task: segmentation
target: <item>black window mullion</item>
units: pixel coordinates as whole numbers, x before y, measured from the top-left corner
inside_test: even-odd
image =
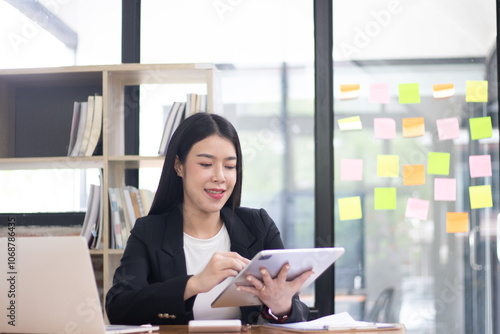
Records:
[[[333,60],[332,55],[333,49],[332,0],[314,0],[314,7],[315,69],[315,121],[314,125],[315,149],[315,247],[330,247],[334,245],[334,191],[333,158]],[[324,273],[316,280],[315,289],[315,298],[317,312],[316,316],[319,317],[334,313],[334,268],[332,267]]]
[[[141,0],[122,0],[122,63],[140,63],[140,36],[141,8]],[[125,148],[125,155],[139,155],[139,86],[126,86],[124,92],[124,100]],[[138,187],[139,178],[137,169],[125,170],[125,184]]]

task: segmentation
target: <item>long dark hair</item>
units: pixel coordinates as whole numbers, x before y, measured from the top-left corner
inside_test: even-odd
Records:
[[[205,113],[196,113],[181,122],[171,138],[166,154],[158,188],[155,195],[149,214],[150,215],[165,213],[183,202],[183,189],[182,178],[179,177],[174,169],[174,163],[177,155],[183,165],[187,156],[193,145],[202,140],[210,136],[215,134],[232,142],[235,148],[237,158],[236,163],[237,178],[235,186],[231,195],[225,205],[233,208],[240,207],[242,182],[242,157],[241,148],[238,135],[234,127],[228,120],[221,116],[215,114]]]

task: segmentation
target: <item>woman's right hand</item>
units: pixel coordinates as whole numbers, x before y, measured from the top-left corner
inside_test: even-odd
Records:
[[[207,292],[228,277],[236,275],[251,261],[234,252],[216,252],[212,257],[202,272],[190,278],[187,283],[184,296],[184,301],[199,293]]]

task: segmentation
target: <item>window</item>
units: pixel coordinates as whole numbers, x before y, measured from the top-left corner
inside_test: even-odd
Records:
[[[1,40],[0,68],[20,68],[83,65],[108,64],[120,63],[121,41],[121,0],[103,1],[56,0],[39,2],[21,1],[0,1],[0,22]],[[2,186],[0,212],[22,213],[39,212],[60,212],[85,211],[88,191],[91,183],[99,183],[98,169],[74,169],[58,166],[62,169],[0,171],[0,182]],[[15,156],[39,156],[38,152],[32,152],[29,147],[19,147]],[[61,129],[70,131],[71,125],[60,123]],[[72,106],[68,105],[67,113],[72,113]]]
[[[287,248],[314,247],[314,135],[313,131],[314,101],[314,72],[313,7],[310,1],[256,1],[246,2],[224,1],[173,1],[143,0],[141,11],[141,63],[183,63],[190,62],[215,63],[220,70],[223,113],[235,126],[239,134],[243,152],[243,183],[242,206],[265,208],[279,227]],[[141,124],[151,124],[162,118],[160,106],[153,113],[142,107],[148,103],[146,97],[141,105]],[[186,99],[172,94],[164,98],[166,106],[172,102],[168,99]],[[147,137],[140,137],[141,143],[148,141]],[[308,302],[313,303],[312,296],[307,296]],[[140,133],[146,136],[145,130]]]
[[[487,1],[473,4],[466,1],[434,3],[430,6],[402,1],[357,1],[334,2],[333,14],[334,48],[334,114],[335,186],[336,206],[335,235],[336,245],[346,247],[346,255],[340,259],[336,268],[336,312],[347,310],[357,319],[403,322],[410,333],[473,333],[498,331],[498,324],[492,315],[498,312],[491,301],[498,293],[494,272],[498,266],[495,237],[491,232],[495,227],[498,210],[498,104],[496,90],[496,31],[495,2]],[[474,157],[491,159],[490,174],[471,175],[474,168],[469,159]],[[488,120],[494,131],[484,137],[471,134],[471,120]],[[487,197],[492,196],[492,205],[481,202],[476,209],[472,206],[474,186],[487,186]],[[454,229],[447,214],[456,212],[467,214],[465,229]],[[483,102],[471,102],[470,84],[478,84],[480,95],[489,95]],[[447,97],[435,97],[442,92],[435,84],[453,84],[453,95],[449,85]],[[360,122],[343,123],[349,130],[342,130],[339,124],[357,116]],[[485,82],[495,89],[483,89]],[[349,204],[352,199],[362,208]],[[362,124],[362,130],[352,130]]]

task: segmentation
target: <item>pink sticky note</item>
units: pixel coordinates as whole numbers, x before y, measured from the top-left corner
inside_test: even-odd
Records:
[[[396,138],[396,122],[394,119],[390,118],[374,118],[374,130],[375,138],[380,139],[392,139]]]
[[[348,180],[361,181],[362,179],[363,160],[361,159],[342,159],[341,162],[341,180]]]
[[[407,204],[405,216],[411,218],[415,218],[423,220],[427,220],[428,211],[430,202],[426,200],[422,200],[413,198],[409,198]]]
[[[490,155],[477,155],[475,156],[470,156],[469,158],[470,176],[473,177],[483,177],[492,176],[491,157]]]
[[[434,178],[434,200],[439,201],[456,201],[456,178]]]
[[[389,84],[387,83],[372,83],[370,85],[369,102],[372,103],[388,104],[390,99],[390,95]]]
[[[459,123],[457,118],[450,118],[446,119],[441,119],[436,121],[437,123],[438,134],[439,140],[445,140],[459,138]]]

